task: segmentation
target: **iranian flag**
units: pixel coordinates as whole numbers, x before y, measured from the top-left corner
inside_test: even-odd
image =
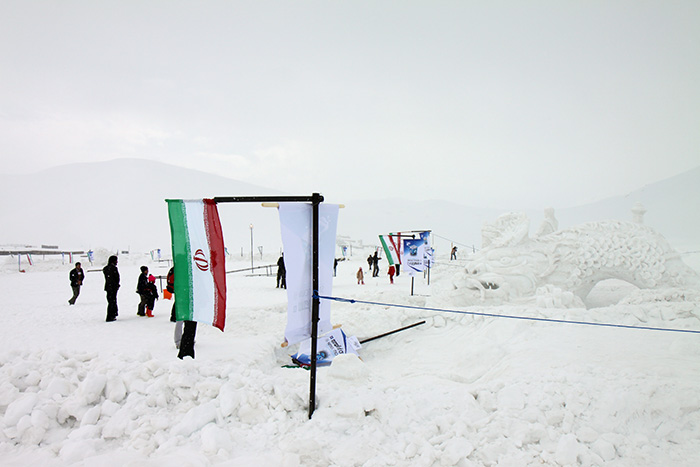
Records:
[[[401,264],[400,243],[400,235],[399,238],[399,242],[395,241],[394,236],[390,235],[379,235],[379,238],[385,253],[385,255],[388,261],[389,265]]]
[[[174,287],[176,303],[176,320],[181,321],[195,321],[210,324],[223,331],[225,324],[226,296],[225,255],[222,231],[216,203],[211,198],[201,200],[167,200],[168,204],[172,243],[172,252],[174,263]]]

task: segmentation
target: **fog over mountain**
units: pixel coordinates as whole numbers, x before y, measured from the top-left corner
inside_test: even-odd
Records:
[[[165,198],[198,198],[220,196],[240,196],[311,195],[315,188],[309,187],[308,193],[284,193],[272,188],[252,185],[235,180],[235,174],[212,175],[207,173],[141,159],[118,159],[113,161],[65,165],[26,175],[0,175],[0,218],[3,227],[0,232],[0,245],[58,245],[62,248],[127,250],[144,251],[159,248],[169,251],[170,246],[169,227]],[[338,234],[366,244],[378,244],[377,235],[396,231],[431,230],[435,233],[435,247],[446,252],[452,241],[466,251],[467,246],[479,247],[481,225],[509,210],[470,206],[470,200],[430,201],[413,202],[402,200],[400,185],[395,191],[395,198],[367,201],[334,198],[333,193],[323,193],[326,202],[343,204],[339,219]],[[632,220],[631,209],[638,201],[646,208],[645,223],[656,229],[681,251],[700,250],[700,167],[685,173],[641,188],[633,192],[583,206],[560,208],[554,198],[551,203],[561,229],[584,222],[611,219]],[[219,204],[219,210],[228,251],[234,254],[250,255],[251,225],[255,252],[261,245],[265,252],[280,250],[281,245],[277,210],[252,204]],[[545,206],[540,209],[527,212],[531,220],[531,234],[539,227]],[[429,184],[425,189],[426,198],[431,197]]]

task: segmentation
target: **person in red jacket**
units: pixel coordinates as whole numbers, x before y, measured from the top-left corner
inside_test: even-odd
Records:
[[[394,279],[395,271],[395,267],[394,265],[390,265],[388,269],[388,274],[390,278],[390,283],[393,284],[394,282],[393,277]]]

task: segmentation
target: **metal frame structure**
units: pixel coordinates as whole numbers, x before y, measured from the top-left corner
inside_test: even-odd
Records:
[[[315,409],[316,401],[317,346],[320,301],[319,294],[319,204],[324,201],[324,197],[318,193],[314,193],[310,196],[252,196],[230,197],[213,197],[214,203],[248,203],[252,202],[269,203],[292,202],[310,202],[312,206],[312,285],[313,292],[312,299],[311,334],[311,356],[310,379],[310,389],[308,415],[309,419],[311,418]]]

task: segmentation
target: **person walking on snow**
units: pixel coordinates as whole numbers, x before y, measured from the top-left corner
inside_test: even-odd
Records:
[[[141,273],[138,278],[136,293],[140,295],[140,303],[138,304],[137,313],[138,316],[146,316],[145,310],[147,305],[148,300],[148,296],[146,290],[148,282],[148,268],[145,266],[140,266]]]
[[[368,265],[368,272],[372,271],[373,262],[373,258],[371,254],[370,254],[367,259]]]
[[[393,278],[394,280],[395,269],[394,265],[390,265],[388,269],[388,274],[390,278],[390,283],[393,284],[394,282]]]
[[[120,284],[120,278],[117,266],[118,258],[116,255],[111,255],[108,260],[108,264],[103,268],[103,272],[105,279],[105,284],[104,288],[108,304],[106,320],[108,322],[115,321],[118,315],[117,294]]]
[[[84,273],[81,266],[80,262],[75,262],[75,268],[71,270],[69,274],[70,284],[73,291],[73,295],[68,302],[70,305],[74,305],[76,300],[80,293],[80,289],[82,285],[84,278]]]
[[[154,317],[153,310],[155,305],[155,301],[159,298],[158,290],[155,284],[155,276],[149,274],[148,281],[145,287],[145,294],[147,299],[146,308],[146,317]]]
[[[362,268],[363,267],[360,267],[357,272],[356,275],[358,283],[358,285],[364,285],[364,274]]]

